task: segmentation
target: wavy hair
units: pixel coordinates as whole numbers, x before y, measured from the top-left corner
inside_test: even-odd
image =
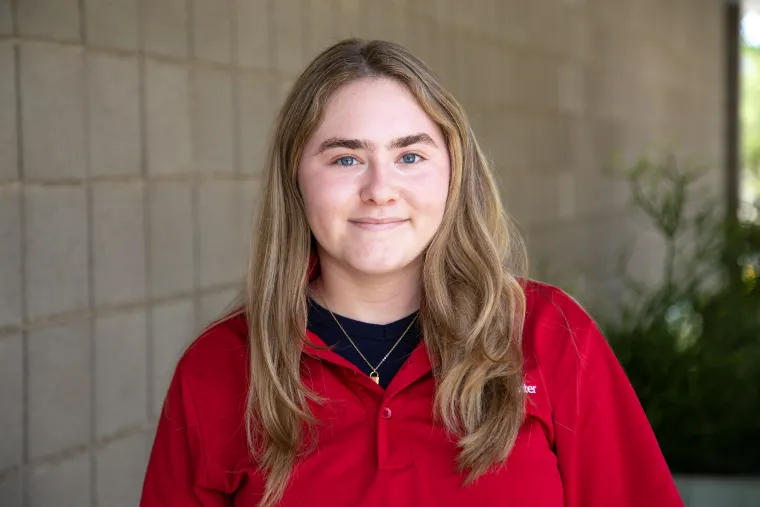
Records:
[[[317,420],[310,409],[310,403],[323,403],[325,399],[302,384],[300,372],[301,351],[306,339],[308,265],[314,252],[312,236],[297,182],[297,171],[304,146],[321,121],[328,99],[341,87],[356,80],[379,77],[393,79],[407,87],[430,118],[443,130],[452,164],[448,198],[441,226],[424,252],[420,325],[436,384],[434,404],[435,421],[455,437],[459,449],[456,470],[466,473],[465,486],[508,458],[523,418],[525,398],[523,390],[521,339],[525,310],[525,297],[522,284],[527,266],[524,244],[504,210],[489,164],[477,143],[464,110],[421,61],[404,48],[392,42],[348,39],[327,48],[310,63],[294,84],[277,117],[270,145],[247,271],[243,303],[249,326],[250,373],[245,424],[249,449],[266,479],[262,507],[273,506],[281,500],[297,460],[314,449]]]

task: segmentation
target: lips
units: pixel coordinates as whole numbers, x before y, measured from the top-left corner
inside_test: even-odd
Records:
[[[377,231],[387,230],[395,228],[407,222],[409,220],[395,217],[390,217],[388,218],[361,218],[349,221],[354,225],[364,230]]]
[[[385,217],[381,218],[365,217],[354,219],[353,218],[352,222],[362,223],[377,224],[381,224],[397,222],[405,221],[406,220],[398,217]]]

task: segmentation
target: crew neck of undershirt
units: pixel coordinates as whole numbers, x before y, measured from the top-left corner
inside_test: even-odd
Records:
[[[359,321],[338,314],[334,316],[352,339],[393,340],[398,340],[401,335],[409,326],[419,312],[415,312],[401,319],[387,324],[376,324]],[[336,324],[330,312],[313,299],[309,297],[309,327],[319,335],[318,330],[335,328]],[[410,329],[408,333],[411,337],[417,333],[415,329]]]

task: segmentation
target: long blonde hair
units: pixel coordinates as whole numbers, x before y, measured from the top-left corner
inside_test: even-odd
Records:
[[[304,146],[320,123],[327,100],[344,84],[360,79],[378,77],[394,79],[407,87],[430,118],[439,125],[447,142],[451,163],[450,189],[442,224],[424,254],[420,324],[436,383],[435,408],[436,421],[458,439],[459,454],[455,469],[466,472],[465,484],[469,484],[493,466],[504,462],[513,446],[523,417],[525,397],[523,390],[521,339],[526,300],[521,283],[527,263],[523,242],[505,214],[489,164],[480,149],[461,105],[446,91],[422,62],[401,46],[390,42],[351,39],[335,44],[316,57],[295,82],[277,118],[269,150],[264,183],[249,261],[243,305],[248,320],[250,341],[250,382],[247,402],[246,425],[249,448],[261,471],[267,476],[262,506],[272,506],[281,500],[297,460],[313,449],[303,442],[312,441],[317,422],[308,403],[323,403],[323,398],[303,385],[300,375],[301,352],[306,332],[308,276],[307,269],[314,245],[297,182],[297,169]]]

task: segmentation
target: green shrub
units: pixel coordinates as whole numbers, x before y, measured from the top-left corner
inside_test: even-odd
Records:
[[[655,285],[648,285],[626,277],[627,294],[616,313],[598,321],[634,386],[672,471],[678,473],[760,475],[760,224],[756,221],[760,205],[755,205],[754,220],[726,218],[721,206],[702,196],[699,207],[687,213],[694,205],[693,194],[699,191],[700,176],[693,168],[680,166],[673,156],[658,159],[646,158],[622,172],[631,184],[633,205],[650,220],[665,242],[666,254],[661,281]]]

